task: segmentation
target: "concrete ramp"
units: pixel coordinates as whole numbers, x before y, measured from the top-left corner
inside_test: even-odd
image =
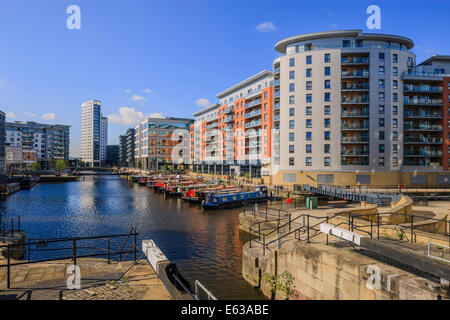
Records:
[[[412,209],[413,201],[410,197],[406,196],[402,196],[398,201],[391,203],[391,208],[383,214],[390,214],[387,218],[390,223],[396,224],[407,223],[412,219],[407,215],[411,216],[413,210]]]

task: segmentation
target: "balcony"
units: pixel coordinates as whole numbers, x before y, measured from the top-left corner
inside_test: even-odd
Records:
[[[350,71],[342,71],[342,73],[341,77],[344,78],[369,78],[369,71],[365,70],[363,71],[356,71],[358,72]]]
[[[279,110],[280,108],[280,103],[275,103],[273,109],[274,110]]]
[[[233,116],[229,116],[225,118],[223,122],[226,123],[230,122],[234,122],[234,117]]]
[[[442,150],[430,150],[420,149],[416,150],[412,149],[405,149],[404,154],[405,157],[442,157],[443,153]]]
[[[341,126],[341,130],[368,130],[369,128],[369,123],[356,123],[344,124],[344,122]]]
[[[280,80],[279,79],[274,81],[274,86],[279,86],[280,84]]]
[[[280,115],[274,115],[274,121],[280,121]]]
[[[208,125],[207,128],[208,129],[213,129],[218,128],[218,123],[213,123],[215,124]]]
[[[356,117],[369,117],[369,110],[365,109],[361,110],[343,111],[341,113],[341,117],[347,118]]]
[[[443,91],[443,87],[434,86],[430,86],[418,85],[420,86],[409,84],[405,84],[404,87],[404,92],[411,93],[417,92],[420,93],[420,92],[425,93],[442,93]]]
[[[248,128],[256,127],[257,126],[261,126],[261,120],[257,120],[259,121],[253,121],[246,123],[245,122],[245,126],[246,130]]]
[[[342,57],[341,62],[342,65],[364,65],[369,64],[369,58],[367,57]]]
[[[406,144],[442,144],[443,142],[443,138],[441,137],[421,137],[417,138],[411,137],[405,137],[404,142]]]
[[[255,100],[247,104],[246,102],[245,107],[245,109],[251,108],[258,105],[261,105],[262,101],[262,99],[258,99],[256,100]]]
[[[341,155],[344,156],[369,156],[369,150],[363,150],[353,149],[351,150],[341,150]]]
[[[280,97],[280,91],[276,91],[275,93],[274,91],[274,96],[275,98]]]
[[[350,144],[365,143],[363,144],[369,143],[370,139],[368,136],[362,136],[358,137],[341,137],[341,143],[346,144]]]
[[[442,131],[443,129],[442,125],[434,124],[422,124],[416,125],[408,123],[405,123],[404,126],[404,131]]]
[[[404,117],[405,118],[417,118],[424,119],[422,118],[435,119],[442,119],[443,115],[442,113],[438,112],[414,112],[410,111],[412,112],[405,112]]]
[[[341,165],[345,166],[349,165],[348,166],[354,165],[355,166],[365,165],[369,165],[369,161],[368,157],[358,157],[356,158],[352,158],[348,159],[344,158],[341,159]]]
[[[280,67],[278,67],[274,69],[273,73],[275,74],[280,72]]]
[[[249,113],[247,113],[245,114],[245,118],[247,119],[255,117],[261,116],[262,111],[260,110],[256,110],[258,111],[253,111]]]
[[[442,106],[443,102],[443,100],[441,99],[432,99],[426,98],[412,99],[408,97],[405,97],[404,101],[404,105],[413,105],[432,106]]]
[[[361,83],[342,83],[341,86],[341,91],[369,91],[370,89],[369,83],[363,82],[359,82]]]
[[[341,102],[343,104],[368,104],[369,102],[369,98],[367,97],[360,97],[353,99],[348,99],[344,97],[342,97]]]

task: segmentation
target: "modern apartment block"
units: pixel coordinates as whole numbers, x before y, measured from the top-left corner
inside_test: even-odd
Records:
[[[135,132],[135,147],[134,154],[135,160],[134,167],[140,167],[144,170],[161,170],[168,166],[172,168],[180,165],[187,167],[190,160],[189,129],[194,120],[183,118],[175,118],[169,117],[167,118],[149,118],[142,122],[134,128]]]
[[[273,102],[273,76],[271,71],[263,71],[251,77],[218,94],[219,103],[209,106],[194,114],[195,122],[190,128],[191,140],[191,166],[194,172],[213,173],[227,175],[247,175],[251,177],[260,177],[271,173],[266,168],[270,167],[272,154]]]
[[[34,122],[21,121],[17,121],[13,123],[6,123],[6,132],[5,141],[7,145],[22,149],[22,163],[25,167],[34,162],[39,162],[42,169],[50,169],[54,168],[56,160],[68,160],[70,147],[70,126],[64,125],[60,125],[42,124]]]
[[[450,180],[450,175],[444,174],[448,167],[448,75],[450,68],[448,57],[442,56],[433,57],[416,66],[416,56],[410,51],[414,46],[413,41],[404,37],[392,35],[364,33],[360,30],[350,30],[306,34],[285,39],[276,44],[275,49],[282,55],[274,60],[274,139],[273,184],[317,184],[326,183],[340,185],[370,184],[379,185],[438,184]]]
[[[82,160],[87,166],[100,167],[106,159],[107,135],[107,118],[102,117],[101,108],[101,102],[97,100],[91,100],[82,104],[81,113],[82,122],[81,135],[81,152]]]
[[[128,129],[125,135],[121,135],[119,138],[119,162],[120,166],[125,167],[134,167],[134,163],[135,147],[135,131],[133,128],[129,128],[131,129]]]
[[[108,145],[107,148],[107,152],[105,165],[108,167],[110,167],[117,166],[119,163],[119,145]]]

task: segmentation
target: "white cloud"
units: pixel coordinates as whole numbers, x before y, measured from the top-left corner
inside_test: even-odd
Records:
[[[143,101],[147,100],[146,99],[145,97],[137,95],[133,95],[130,99],[130,100],[138,102]]]
[[[37,116],[36,115],[35,113],[26,112],[22,112],[20,113],[26,116],[31,117],[33,118]]]
[[[130,89],[126,89],[125,92],[126,93],[128,94],[132,92],[131,91]]]
[[[145,89],[142,90],[142,91],[148,94],[154,94],[154,93],[151,89],[147,88]]]
[[[269,22],[264,22],[256,26],[255,29],[260,32],[268,32],[277,30],[275,24],[271,21],[267,21]]]
[[[143,121],[146,118],[143,113],[135,110],[135,108],[132,108],[124,106],[124,107],[119,108],[119,114],[112,114],[108,116],[109,121],[110,121],[115,124],[120,124],[129,125],[136,124]]]
[[[160,112],[158,113],[154,113],[149,115],[148,117],[151,118],[159,118],[164,119],[165,117],[162,112],[161,114]]]
[[[40,117],[44,120],[55,120],[56,118],[56,117],[55,113],[47,113],[41,116],[43,117]]]
[[[195,101],[195,102],[198,107],[206,107],[210,105],[211,104],[209,100],[204,98],[201,98]]]
[[[11,111],[7,111],[9,112],[6,112],[6,118],[11,118],[11,119],[15,118],[15,114]]]

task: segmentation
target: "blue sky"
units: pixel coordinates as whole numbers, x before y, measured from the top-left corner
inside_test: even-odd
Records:
[[[114,144],[132,121],[151,114],[162,114],[166,116],[189,117],[208,101],[215,102],[217,93],[264,69],[271,69],[272,61],[277,55],[273,48],[275,43],[284,38],[304,33],[330,30],[361,29],[367,32],[391,33],[410,37],[416,44],[414,51],[420,61],[433,54],[450,54],[450,25],[448,21],[450,2],[445,0],[439,1],[366,1],[362,0],[320,1],[304,1],[194,0],[190,1],[152,0],[16,0],[0,2],[0,109],[8,114],[7,121],[28,120],[71,125],[71,155],[79,156],[80,150],[80,107],[83,102],[92,99],[101,99],[103,114],[110,117],[109,143]],[[366,8],[372,4],[380,5],[382,19],[381,30],[366,30]],[[81,30],[67,30],[67,7],[74,4],[81,8]]]

